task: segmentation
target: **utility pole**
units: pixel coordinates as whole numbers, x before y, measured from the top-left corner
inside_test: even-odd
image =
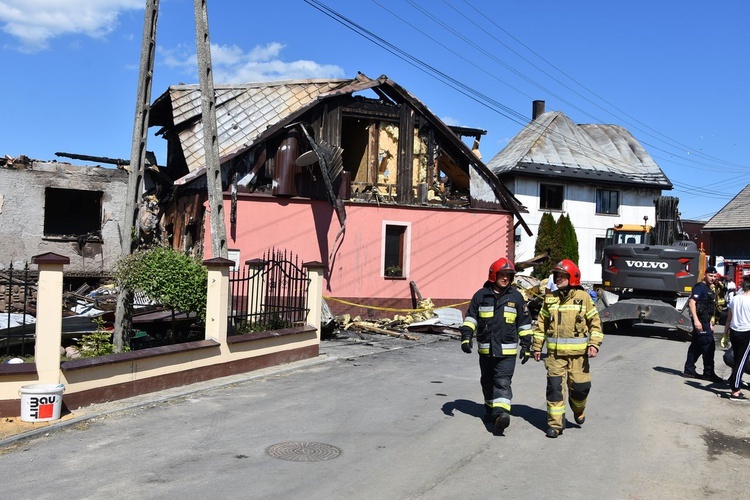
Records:
[[[143,182],[153,73],[159,0],[147,0],[145,11],[135,116],[131,150],[125,211],[125,219],[120,229],[120,234],[122,255],[130,255],[137,245],[140,233],[139,212],[143,188]],[[115,315],[115,329],[113,337],[115,352],[122,352],[125,342],[129,339],[132,322],[132,291],[121,289],[118,293]]]
[[[206,0],[194,0],[198,66],[201,95],[202,119],[210,223],[212,258],[227,258],[226,229],[224,220],[223,197],[215,107],[215,93],[213,83]],[[139,211],[142,195],[154,60],[159,0],[147,0],[145,14],[133,136],[124,223],[121,229],[122,255],[129,255],[136,249],[140,233]],[[120,290],[118,294],[113,342],[116,352],[121,352],[129,337],[132,325],[132,290]]]
[[[201,93],[202,120],[207,186],[208,194],[212,258],[228,258],[228,253],[226,239],[226,230],[224,218],[223,195],[219,153],[218,135],[216,122],[215,97],[212,69],[206,0],[194,0],[195,14],[197,55]]]

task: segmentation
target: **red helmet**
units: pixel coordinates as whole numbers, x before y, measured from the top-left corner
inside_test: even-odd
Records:
[[[569,279],[569,286],[580,286],[581,283],[580,278],[581,278],[580,271],[577,265],[572,261],[568,259],[563,259],[554,266],[553,272],[559,272],[566,273],[570,276]]]
[[[488,281],[495,282],[497,278],[497,273],[501,271],[515,274],[516,272],[514,265],[511,261],[506,258],[501,258],[490,265],[489,272]]]

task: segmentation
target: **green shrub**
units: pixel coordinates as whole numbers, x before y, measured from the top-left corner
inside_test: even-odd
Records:
[[[82,339],[76,348],[81,358],[88,358],[107,355],[114,353],[114,345],[112,342],[112,333],[108,331],[103,331],[104,321],[100,316],[92,320],[96,325],[96,331],[82,336]],[[125,347],[125,351],[130,350]]]
[[[135,292],[140,291],[158,303],[186,313],[195,312],[201,321],[205,320],[207,292],[207,271],[199,261],[174,250],[170,247],[160,246],[134,252],[133,254],[121,257],[116,264],[114,274],[119,286]]]

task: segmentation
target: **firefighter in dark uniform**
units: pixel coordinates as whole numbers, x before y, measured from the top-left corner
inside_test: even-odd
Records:
[[[716,309],[716,296],[713,286],[717,279],[717,271],[715,267],[709,265],[704,274],[704,278],[694,286],[688,304],[693,323],[693,329],[691,343],[689,347],[683,373],[685,377],[700,378],[714,382],[723,382],[721,378],[717,376],[714,370],[714,354],[716,348],[712,323]],[[703,373],[700,377],[696,371],[696,361],[703,355]]]
[[[533,336],[532,352],[535,360],[540,362],[542,346],[546,343],[547,353],[545,364],[547,371],[547,385],[546,390],[548,425],[546,437],[556,438],[564,431],[566,409],[565,396],[568,392],[568,399],[576,423],[581,426],[585,420],[585,410],[591,387],[591,382],[589,358],[597,357],[603,338],[600,319],[596,308],[590,296],[581,286],[581,276],[579,268],[572,260],[564,259],[553,268],[554,279],[558,289],[552,293],[546,295]]]
[[[485,421],[493,423],[496,431],[501,434],[510,423],[510,417],[512,394],[511,383],[516,363],[516,354],[524,363],[529,359],[531,339],[531,320],[526,303],[521,293],[512,285],[515,277],[515,268],[512,262],[502,257],[491,265],[487,281],[482,288],[473,295],[463,324],[460,329],[462,350],[467,353],[472,353],[472,337],[476,334],[479,356],[480,378],[485,404]]]

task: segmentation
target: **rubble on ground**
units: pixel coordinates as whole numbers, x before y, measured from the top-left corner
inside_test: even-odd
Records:
[[[376,319],[370,318],[364,319],[360,316],[353,317],[349,314],[340,315],[335,318],[338,327],[342,330],[357,334],[361,332],[372,333],[410,340],[419,340],[419,336],[411,332],[417,331],[421,333],[438,333],[458,335],[458,328],[462,319],[461,313],[458,309],[444,308],[436,309],[430,298],[419,300],[416,309],[412,312]],[[459,321],[456,325],[456,313]]]

